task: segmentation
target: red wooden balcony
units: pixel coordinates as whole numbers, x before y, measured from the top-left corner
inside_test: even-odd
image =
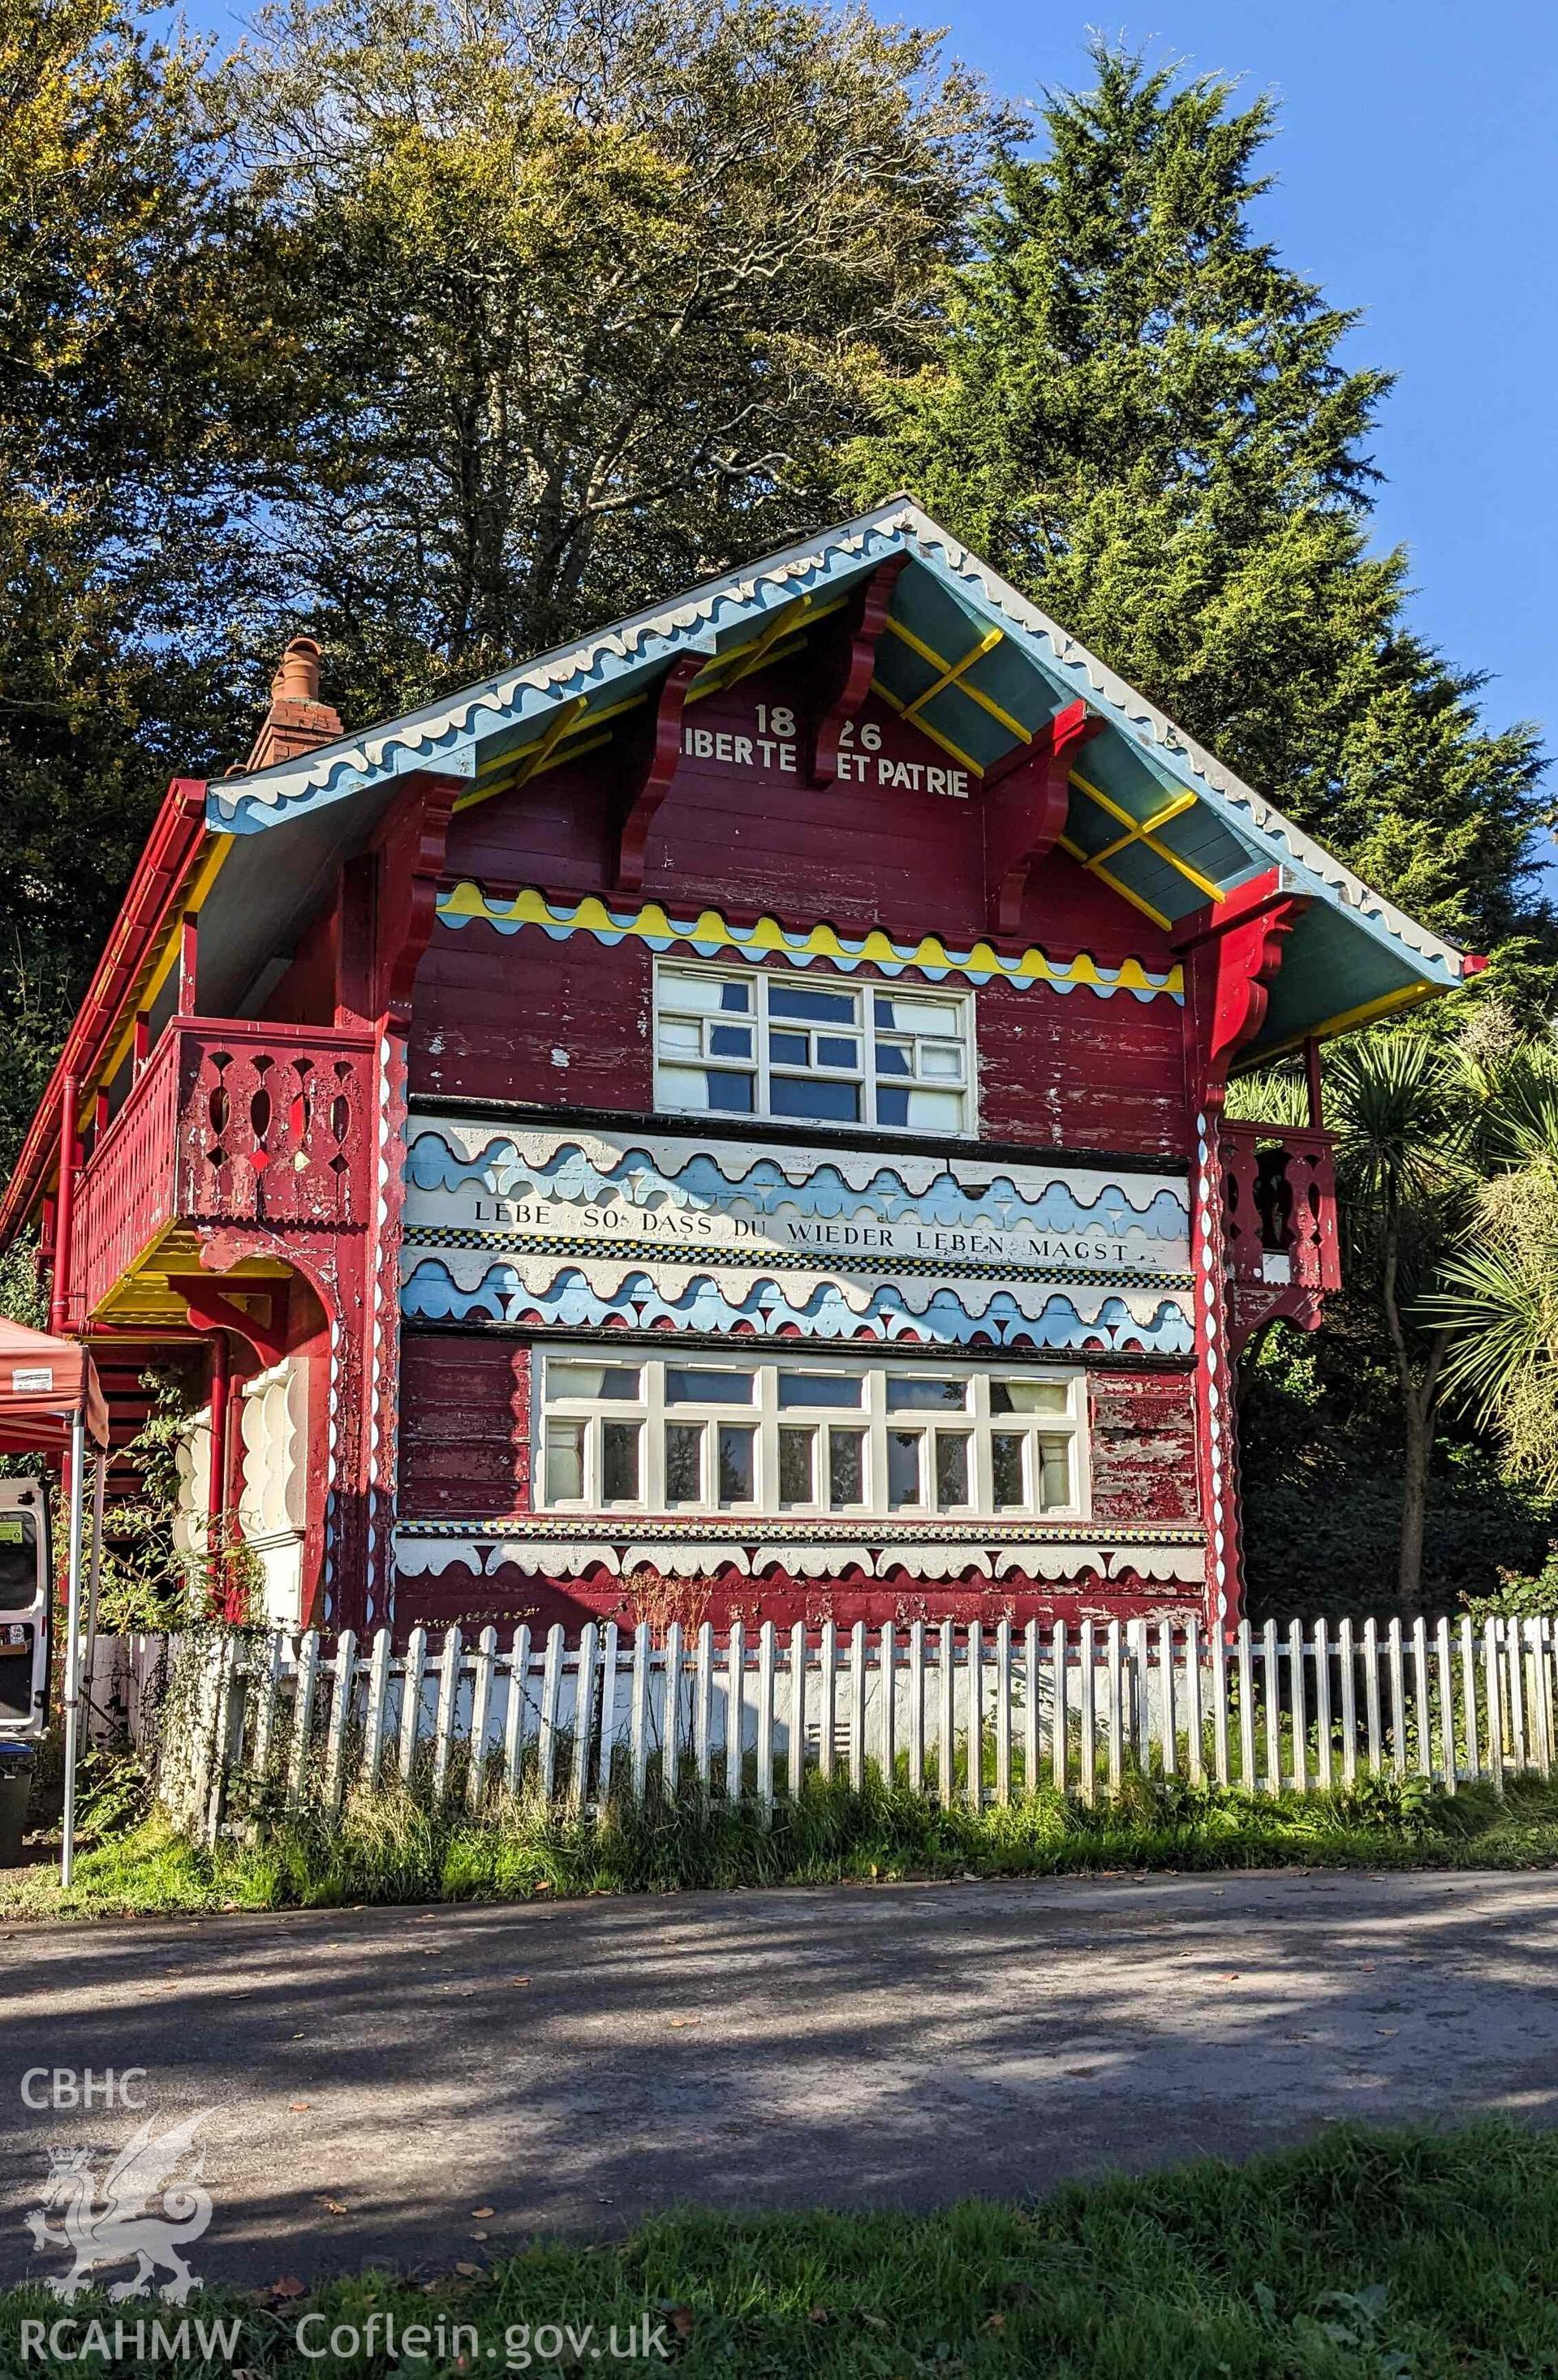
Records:
[[[78,1184],[72,1242],[70,1328],[79,1329],[167,1227],[212,1222],[350,1226],[362,1223],[368,1173],[361,1160],[371,1107],[372,1036],[364,1032],[196,1018],[173,1020],[164,1030],[123,1104],[86,1159]]]
[[[1224,1175],[1226,1260],[1235,1290],[1272,1292],[1270,1311],[1296,1310],[1301,1298],[1318,1311],[1318,1300],[1341,1285],[1333,1136],[1321,1130],[1225,1121],[1220,1130]]]

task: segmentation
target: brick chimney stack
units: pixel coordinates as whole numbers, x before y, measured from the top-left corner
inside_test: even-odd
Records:
[[[297,757],[342,735],[342,722],[334,708],[319,699],[321,654],[318,643],[310,637],[298,637],[288,641],[271,686],[271,705],[242,773],[250,773]]]

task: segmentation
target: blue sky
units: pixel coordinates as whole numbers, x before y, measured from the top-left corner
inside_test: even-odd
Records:
[[[1085,78],[1088,22],[1161,55],[1238,76],[1279,97],[1283,128],[1268,154],[1278,184],[1262,207],[1262,227],[1293,266],[1320,282],[1333,303],[1366,310],[1350,355],[1398,373],[1373,450],[1386,478],[1377,500],[1375,540],[1409,549],[1418,622],[1455,665],[1493,673],[1485,698],[1491,720],[1535,719],[1558,748],[1558,439],[1554,433],[1558,353],[1558,5],[1549,0],[1143,0],[1139,14],[1104,20],[1026,0],[946,0],[931,8],[898,0],[881,12],[949,25],[949,45],[1004,91],[1022,97]],[[194,0],[189,18],[230,39],[245,14],[218,0]]]

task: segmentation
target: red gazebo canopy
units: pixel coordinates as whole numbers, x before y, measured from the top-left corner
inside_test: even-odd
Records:
[[[35,1330],[0,1317],[0,1451],[62,1451],[68,1447],[71,1415],[83,1410],[88,1438],[105,1450],[109,1440],[105,1402],[91,1354],[81,1342]]]

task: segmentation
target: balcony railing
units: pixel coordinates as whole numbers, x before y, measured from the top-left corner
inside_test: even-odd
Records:
[[[176,1019],[164,1029],[119,1111],[86,1160],[78,1186],[72,1243],[70,1317],[78,1329],[164,1230],[171,1223],[253,1222],[280,1227],[359,1224],[369,1191],[361,1166],[371,1107],[371,1036],[366,1033],[262,1023]]]
[[[1307,1290],[1321,1295],[1339,1287],[1341,1280],[1332,1136],[1324,1131],[1239,1122],[1223,1123],[1221,1136],[1224,1176],[1226,1255],[1229,1273],[1235,1283]]]

